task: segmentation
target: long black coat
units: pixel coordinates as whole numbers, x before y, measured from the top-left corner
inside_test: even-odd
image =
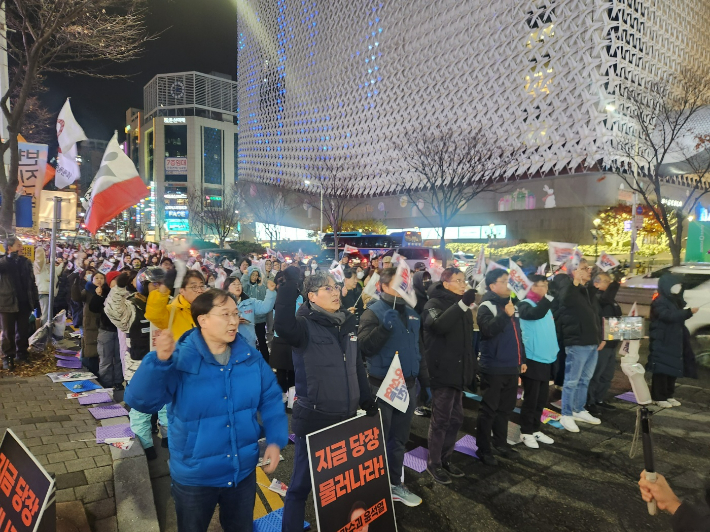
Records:
[[[670,290],[672,286],[682,283],[682,279],[678,276],[671,274],[665,274],[660,277],[658,287],[658,296],[651,305],[649,339],[650,337],[650,351],[647,368],[651,373],[668,375],[674,377],[683,377],[685,372],[684,367],[684,358],[694,358],[688,342],[683,340],[688,336],[685,321],[693,316],[690,308],[684,308],[683,291],[678,294],[672,294]]]
[[[432,388],[448,387],[460,390],[472,382],[476,367],[476,359],[473,350],[473,313],[469,308],[465,311],[457,304],[462,297],[444,288],[442,284],[432,285],[429,291],[429,300],[424,306],[421,318],[423,323],[423,344]]]

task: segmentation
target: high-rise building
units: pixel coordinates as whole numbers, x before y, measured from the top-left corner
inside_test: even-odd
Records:
[[[186,202],[188,191],[194,191],[206,198],[207,203],[221,201],[225,189],[237,180],[235,155],[238,144],[236,119],[237,111],[236,84],[228,75],[217,73],[182,72],[156,75],[144,88],[143,110],[131,109],[127,111],[127,148],[129,156],[138,158],[137,166],[144,181],[153,185],[152,194],[157,199],[155,216],[158,233],[157,238],[168,235],[190,233]]]
[[[508,225],[508,238],[547,238],[563,225],[581,240],[589,240],[588,228],[597,208],[629,199],[629,192],[609,168],[617,161],[611,139],[629,139],[635,134],[626,118],[629,110],[625,89],[673,72],[680,66],[710,67],[710,1],[638,0],[410,0],[406,2],[327,0],[245,0],[238,14],[239,171],[241,179],[285,185],[303,191],[320,178],[319,169],[325,161],[347,161],[357,182],[357,193],[368,199],[369,217],[385,211],[393,227],[425,226],[427,222],[401,200],[408,167],[396,145],[407,135],[422,129],[450,126],[459,131],[480,127],[525,146],[528,153],[513,175],[521,181],[505,197],[488,195],[473,201],[456,220],[463,226]],[[668,197],[685,196],[683,188],[668,186]]]

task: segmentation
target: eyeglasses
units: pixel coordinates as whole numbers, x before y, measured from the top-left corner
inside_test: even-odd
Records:
[[[233,311],[235,312],[215,313],[208,313],[208,315],[211,315],[226,320],[224,321],[229,321],[233,319],[237,321],[238,321],[240,315],[238,311]]]
[[[209,286],[205,285],[189,285],[185,287],[187,288],[185,289],[191,290],[195,292],[203,292],[207,290]]]
[[[323,286],[318,288],[318,290],[321,290],[322,289],[329,293],[332,293],[337,291],[339,289],[335,286],[329,285],[327,286]]]
[[[458,279],[460,280],[453,280],[447,281],[451,283],[465,284],[465,280],[464,280]]]

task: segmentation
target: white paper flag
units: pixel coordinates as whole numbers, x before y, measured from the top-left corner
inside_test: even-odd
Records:
[[[98,270],[100,273],[104,274],[104,276],[113,269],[113,263],[107,260],[104,260]]]
[[[56,127],[59,146],[63,153],[69,154],[73,145],[80,141],[87,140],[85,133],[74,117],[71,108],[69,99],[68,97],[59,114]]]
[[[538,267],[536,273],[538,275],[545,275],[546,270],[547,266],[547,263],[544,263]]]
[[[372,298],[379,300],[380,298],[380,293],[377,288],[377,284],[380,278],[379,274],[375,272],[371,276],[368,282],[365,286],[363,290],[363,294],[370,296]]]
[[[479,254],[475,264],[473,265],[472,278],[478,282],[482,281],[485,276],[486,271],[485,254],[485,246],[481,246]]]
[[[402,372],[401,365],[398,353],[396,352],[384,380],[377,393],[377,397],[402,412],[406,412],[409,406],[410,399],[405,379]]]
[[[616,267],[620,265],[619,261],[612,256],[608,255],[604,250],[597,260],[596,264],[601,270],[605,272]]]
[[[334,278],[337,283],[342,283],[344,280],[344,274],[341,263],[340,265],[339,263],[335,268],[329,270],[329,272]]]
[[[405,301],[410,307],[414,308],[417,303],[417,299],[413,284],[413,277],[406,261],[402,257],[399,261],[394,279],[394,283],[393,288]]]
[[[512,291],[515,293],[519,300],[524,299],[533,284],[530,281],[519,266],[511,259],[509,259],[510,268],[509,275],[509,285]]]
[[[77,147],[75,143],[66,154],[60,151],[57,156],[57,165],[55,175],[55,186],[59,189],[63,189],[76,181],[80,176],[80,169],[76,160],[77,156]]]
[[[549,254],[549,261],[551,265],[560,265],[564,263],[573,256],[577,244],[573,243],[553,242],[548,242]]]

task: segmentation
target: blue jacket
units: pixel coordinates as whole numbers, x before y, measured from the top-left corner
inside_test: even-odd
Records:
[[[477,316],[477,321],[481,335],[479,368],[482,373],[497,374],[518,374],[520,365],[525,364],[525,354],[517,312],[510,318],[505,312],[504,308],[509,300],[501,297],[488,290],[483,297]]]
[[[525,299],[518,305],[518,309],[520,317],[519,321],[521,329],[526,359],[548,364],[555,362],[559,349],[554,321],[551,310],[551,299],[544,298],[538,304],[529,299]]]
[[[249,320],[250,324],[239,324],[239,332],[245,339],[250,346],[256,347],[256,337],[254,324],[257,322],[256,317],[259,315],[265,315],[272,312],[276,298],[276,291],[271,291],[267,290],[264,301],[251,297],[244,299],[240,299],[237,303],[240,317]]]
[[[368,374],[380,380],[385,378],[394,357],[395,352],[398,352],[403,375],[407,379],[412,379],[418,376],[421,357],[419,347],[420,319],[416,312],[410,307],[402,303],[397,309],[399,316],[392,331],[387,331],[387,336],[378,338],[377,346],[371,346],[368,340],[371,334],[383,323],[385,313],[393,307],[380,299],[369,306],[366,312],[371,312],[375,314],[377,322],[368,319],[369,315],[364,315],[358,334],[362,347],[363,355],[368,358]]]
[[[259,352],[249,346],[240,334],[231,345],[231,358],[225,367],[214,359],[198,329],[192,329],[181,337],[171,358],[166,361],[160,361],[154,351],[146,355],[127,388],[125,395],[125,402],[140,412],[154,413],[167,403],[171,477],[178,483],[191,486],[233,487],[254,471],[259,459],[258,439],[264,434],[267,445],[276,444],[283,449],[288,442],[287,420],[282,401],[282,392],[271,369]],[[257,413],[261,415],[262,425],[257,422]]]

